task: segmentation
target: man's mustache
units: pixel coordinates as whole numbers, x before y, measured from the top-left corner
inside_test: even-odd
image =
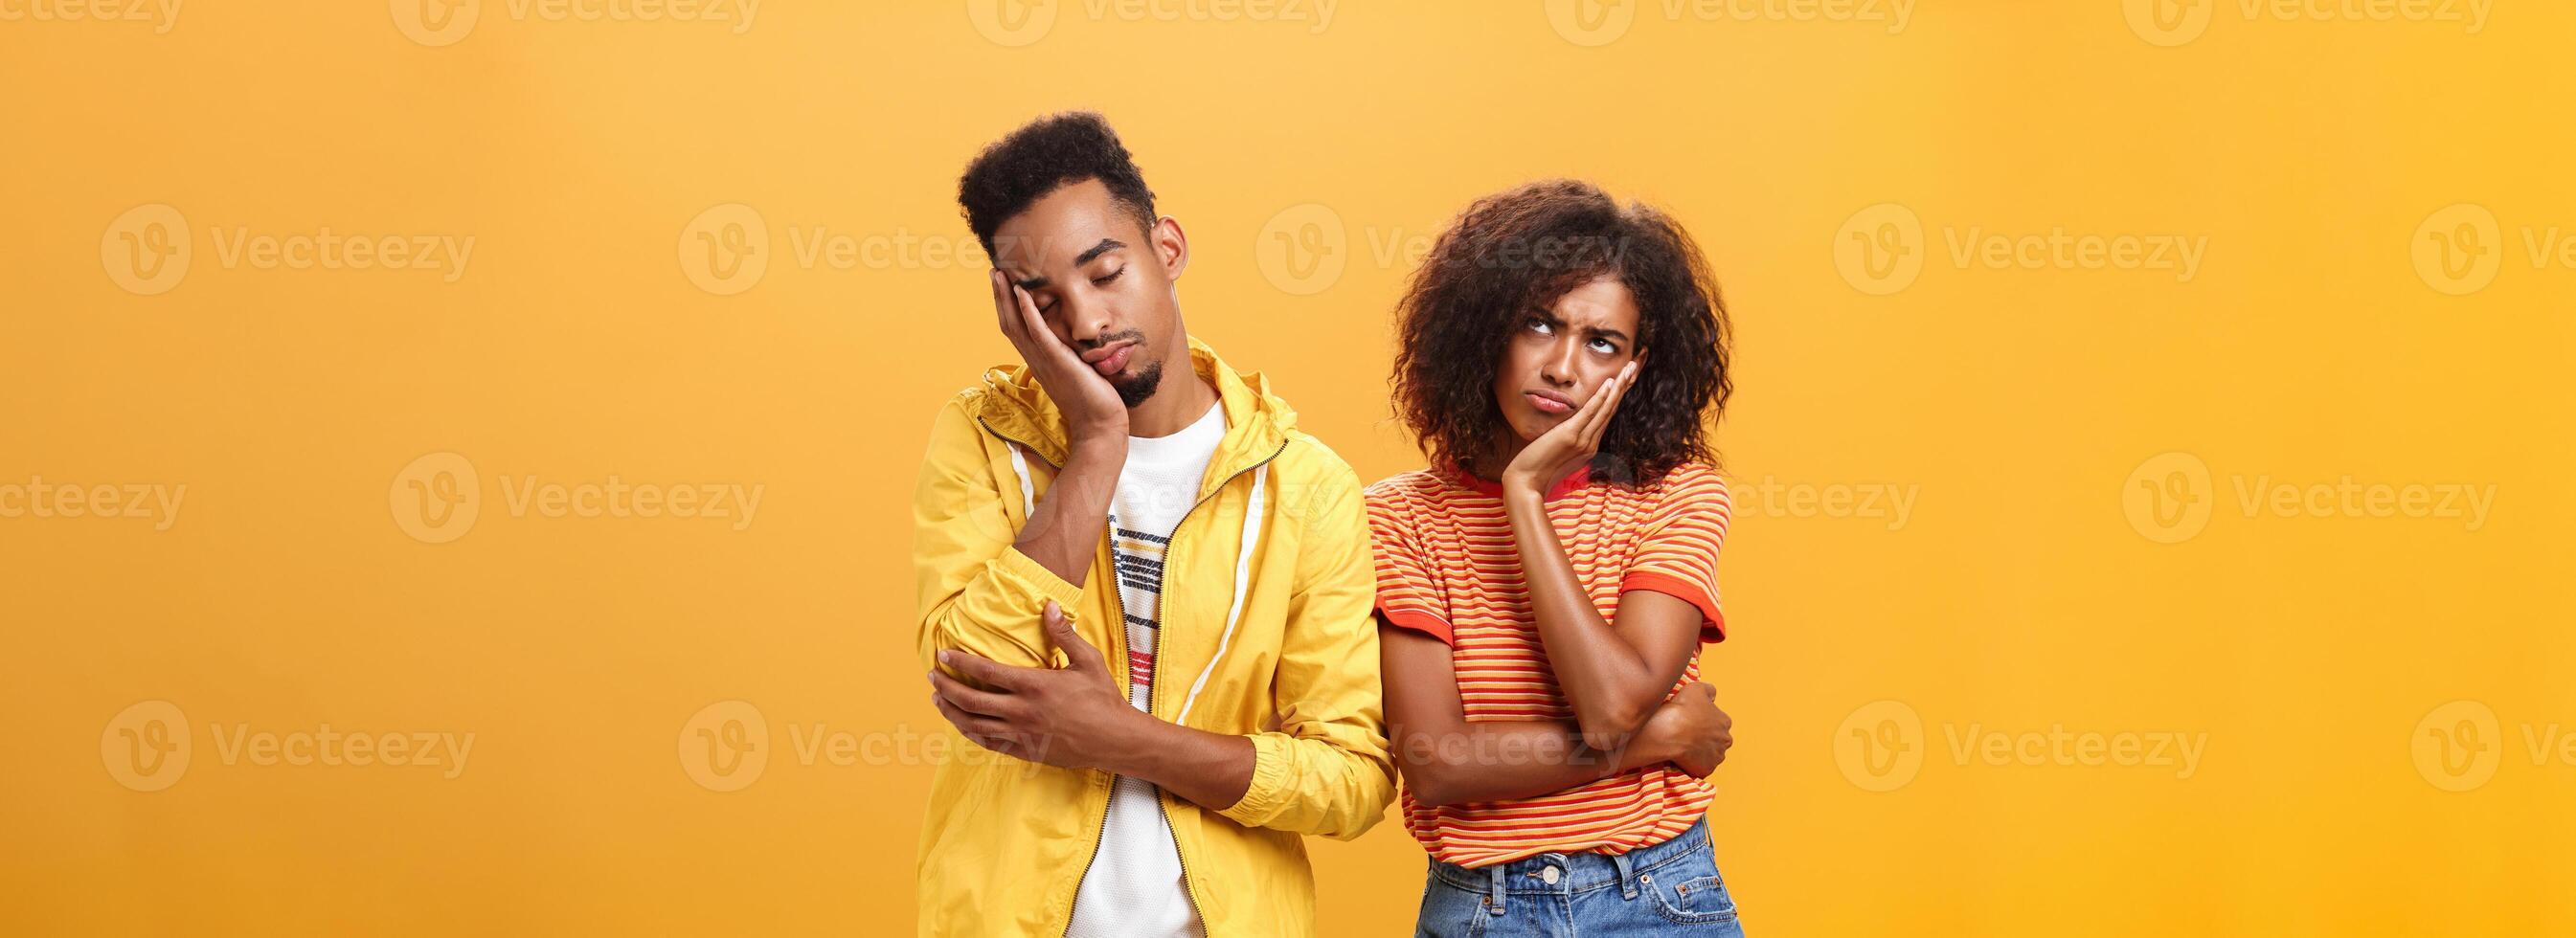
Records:
[[[1139,329],[1130,329],[1121,332],[1102,336],[1076,344],[1077,352],[1087,352],[1121,342],[1134,341],[1141,345],[1146,337]]]

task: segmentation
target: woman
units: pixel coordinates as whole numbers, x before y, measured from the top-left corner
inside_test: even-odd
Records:
[[[1375,546],[1385,691],[1408,828],[1432,855],[1418,924],[1420,935],[1621,934],[1685,931],[1741,935],[1733,902],[1717,872],[1704,818],[1714,790],[1706,780],[1730,742],[1728,722],[1696,675],[1699,644],[1724,638],[1713,569],[1729,510],[1707,435],[1728,394],[1726,321],[1713,278],[1689,236],[1667,216],[1574,181],[1538,182],[1475,202],[1438,241],[1401,304],[1394,398],[1432,465],[1372,484],[1367,500]]]

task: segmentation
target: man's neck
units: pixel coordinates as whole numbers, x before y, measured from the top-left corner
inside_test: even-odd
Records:
[[[1186,373],[1188,380],[1180,382],[1165,382],[1165,386],[1150,398],[1129,410],[1129,432],[1132,437],[1157,438],[1180,432],[1205,415],[1218,398],[1217,390],[1193,369]]]

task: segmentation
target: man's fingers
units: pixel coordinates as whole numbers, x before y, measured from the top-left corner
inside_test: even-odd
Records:
[[[1002,722],[968,713],[938,694],[933,694],[934,708],[956,728],[964,738],[984,749],[1034,762],[1031,737]]]
[[[968,737],[975,744],[989,751],[1018,758],[1027,761],[1037,761],[1028,754],[1028,747],[1019,737],[1009,734],[972,736]]]
[[[1011,340],[1015,346],[1020,342],[1018,311],[1015,307],[1015,302],[1009,291],[1010,287],[1005,273],[997,268],[989,271],[988,285],[991,290],[997,317],[997,325],[1006,338]]]
[[[1050,600],[1045,605],[1042,615],[1042,624],[1054,643],[1065,653],[1069,667],[1074,670],[1107,672],[1105,660],[1096,648],[1078,635],[1058,604]]]
[[[942,651],[939,660],[966,677],[987,686],[1013,691],[1022,687],[1021,672],[1032,670],[1001,665],[975,655],[957,651]]]
[[[968,739],[980,747],[990,751],[1029,762],[1039,761],[1035,756],[1037,748],[1030,745],[1025,737],[1010,733],[984,735],[968,735]]]
[[[989,736],[1006,731],[1007,727],[999,722],[967,712],[935,692],[933,698],[934,707],[944,719],[970,738]]]
[[[1036,761],[1023,754],[1023,746],[1017,738],[1008,734],[961,733],[962,736],[979,747],[989,751],[1019,758],[1028,761]]]
[[[933,671],[930,675],[930,680],[941,699],[961,709],[975,714],[1007,719],[1016,714],[1016,703],[1009,695],[993,693],[973,688],[946,675]]]
[[[1009,288],[1021,327],[1030,342],[1042,345],[1064,355],[1072,354],[1047,326],[1042,315],[1036,308],[1033,297],[1022,287],[1012,283]]]
[[[1055,364],[1079,376],[1079,372],[1090,371],[1089,366],[1082,361],[1079,353],[1048,326],[1042,313],[1037,309],[1034,299],[1025,289],[1014,284],[1009,287],[1025,339],[1021,349],[1023,356],[1032,367],[1039,367],[1041,358],[1054,358]]]
[[[1007,274],[997,269],[992,273],[997,327],[1023,361],[1035,366],[1039,362],[1038,352],[1028,331],[1017,299],[1018,287],[1010,282]]]

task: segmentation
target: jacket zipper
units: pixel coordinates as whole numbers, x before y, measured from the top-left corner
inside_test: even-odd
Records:
[[[1204,934],[1208,929],[1207,920],[1197,901],[1189,876],[1188,864],[1171,819],[1168,800],[1158,786],[1156,800],[1175,850],[1175,858],[1181,868],[1184,893]],[[1156,599],[1156,623],[1153,652],[1156,664],[1155,684],[1148,694],[1148,715],[1153,713],[1153,701],[1164,684],[1160,644],[1168,592],[1158,588]],[[1213,493],[1190,506],[1175,524],[1173,543],[1167,547],[1167,559],[1164,582],[1168,584],[1169,558],[1177,552],[1179,530],[1195,509],[1214,497]],[[1216,487],[1218,492],[1244,474],[1266,465],[1283,453],[1287,445],[1284,440],[1280,447],[1269,456],[1230,475]],[[1124,635],[1124,611],[1122,594],[1122,619],[1120,633]],[[1254,545],[1245,545],[1247,553]]]
[[[1068,901],[1065,934],[1070,935],[1073,906],[1078,900],[1079,885],[1087,876],[1101,846],[1105,843],[1106,825],[1106,814],[1115,793],[1115,779],[1113,775],[1109,793],[1103,796],[1103,822],[1096,835],[1093,851],[1087,856],[1081,872],[1076,879],[1077,888],[1074,901]],[[1127,656],[1125,632],[1123,590],[1116,581],[1118,574],[1115,563],[1116,555],[1113,541],[1110,591],[1120,610],[1120,621],[1112,633],[1120,653],[1112,667],[1124,669]],[[1036,447],[1003,434],[978,417],[977,422],[992,436],[1029,451],[1031,456],[1036,457]],[[1063,467],[1050,463],[1050,467],[1061,473]],[[1186,893],[1186,866],[1184,865],[1185,889]]]
[[[1168,804],[1157,786],[1157,806],[1163,816],[1175,849],[1175,857],[1182,870],[1184,893],[1203,931],[1207,926],[1206,918],[1197,901],[1189,876],[1188,865],[1170,818]],[[1242,475],[1266,465],[1284,452],[1288,443],[1284,442],[1268,456],[1251,465],[1238,470],[1219,483],[1215,491],[1193,503],[1175,523],[1173,543],[1167,547],[1167,575],[1169,556],[1177,551],[1179,529],[1197,509]],[[1123,664],[1128,654],[1123,589],[1116,581],[1116,550],[1112,531],[1111,593],[1120,613],[1120,620],[1113,632],[1121,653],[1117,660]],[[1158,586],[1156,601],[1156,627],[1153,647],[1157,672],[1154,688],[1162,685],[1160,643],[1164,612],[1167,605],[1161,585],[1168,582],[1167,576]],[[1114,775],[1110,795],[1103,798],[1104,823],[1095,838],[1094,848],[1077,879],[1077,901],[1079,883],[1087,877],[1099,849],[1105,841],[1107,809],[1115,791]],[[1017,445],[1034,453],[1036,447],[1000,433],[979,417],[978,422],[991,435],[1013,445]],[[1148,690],[1147,714],[1153,715],[1156,690]],[[1070,934],[1073,903],[1068,903],[1065,933]],[[1051,468],[1061,471],[1062,467],[1050,464]]]

